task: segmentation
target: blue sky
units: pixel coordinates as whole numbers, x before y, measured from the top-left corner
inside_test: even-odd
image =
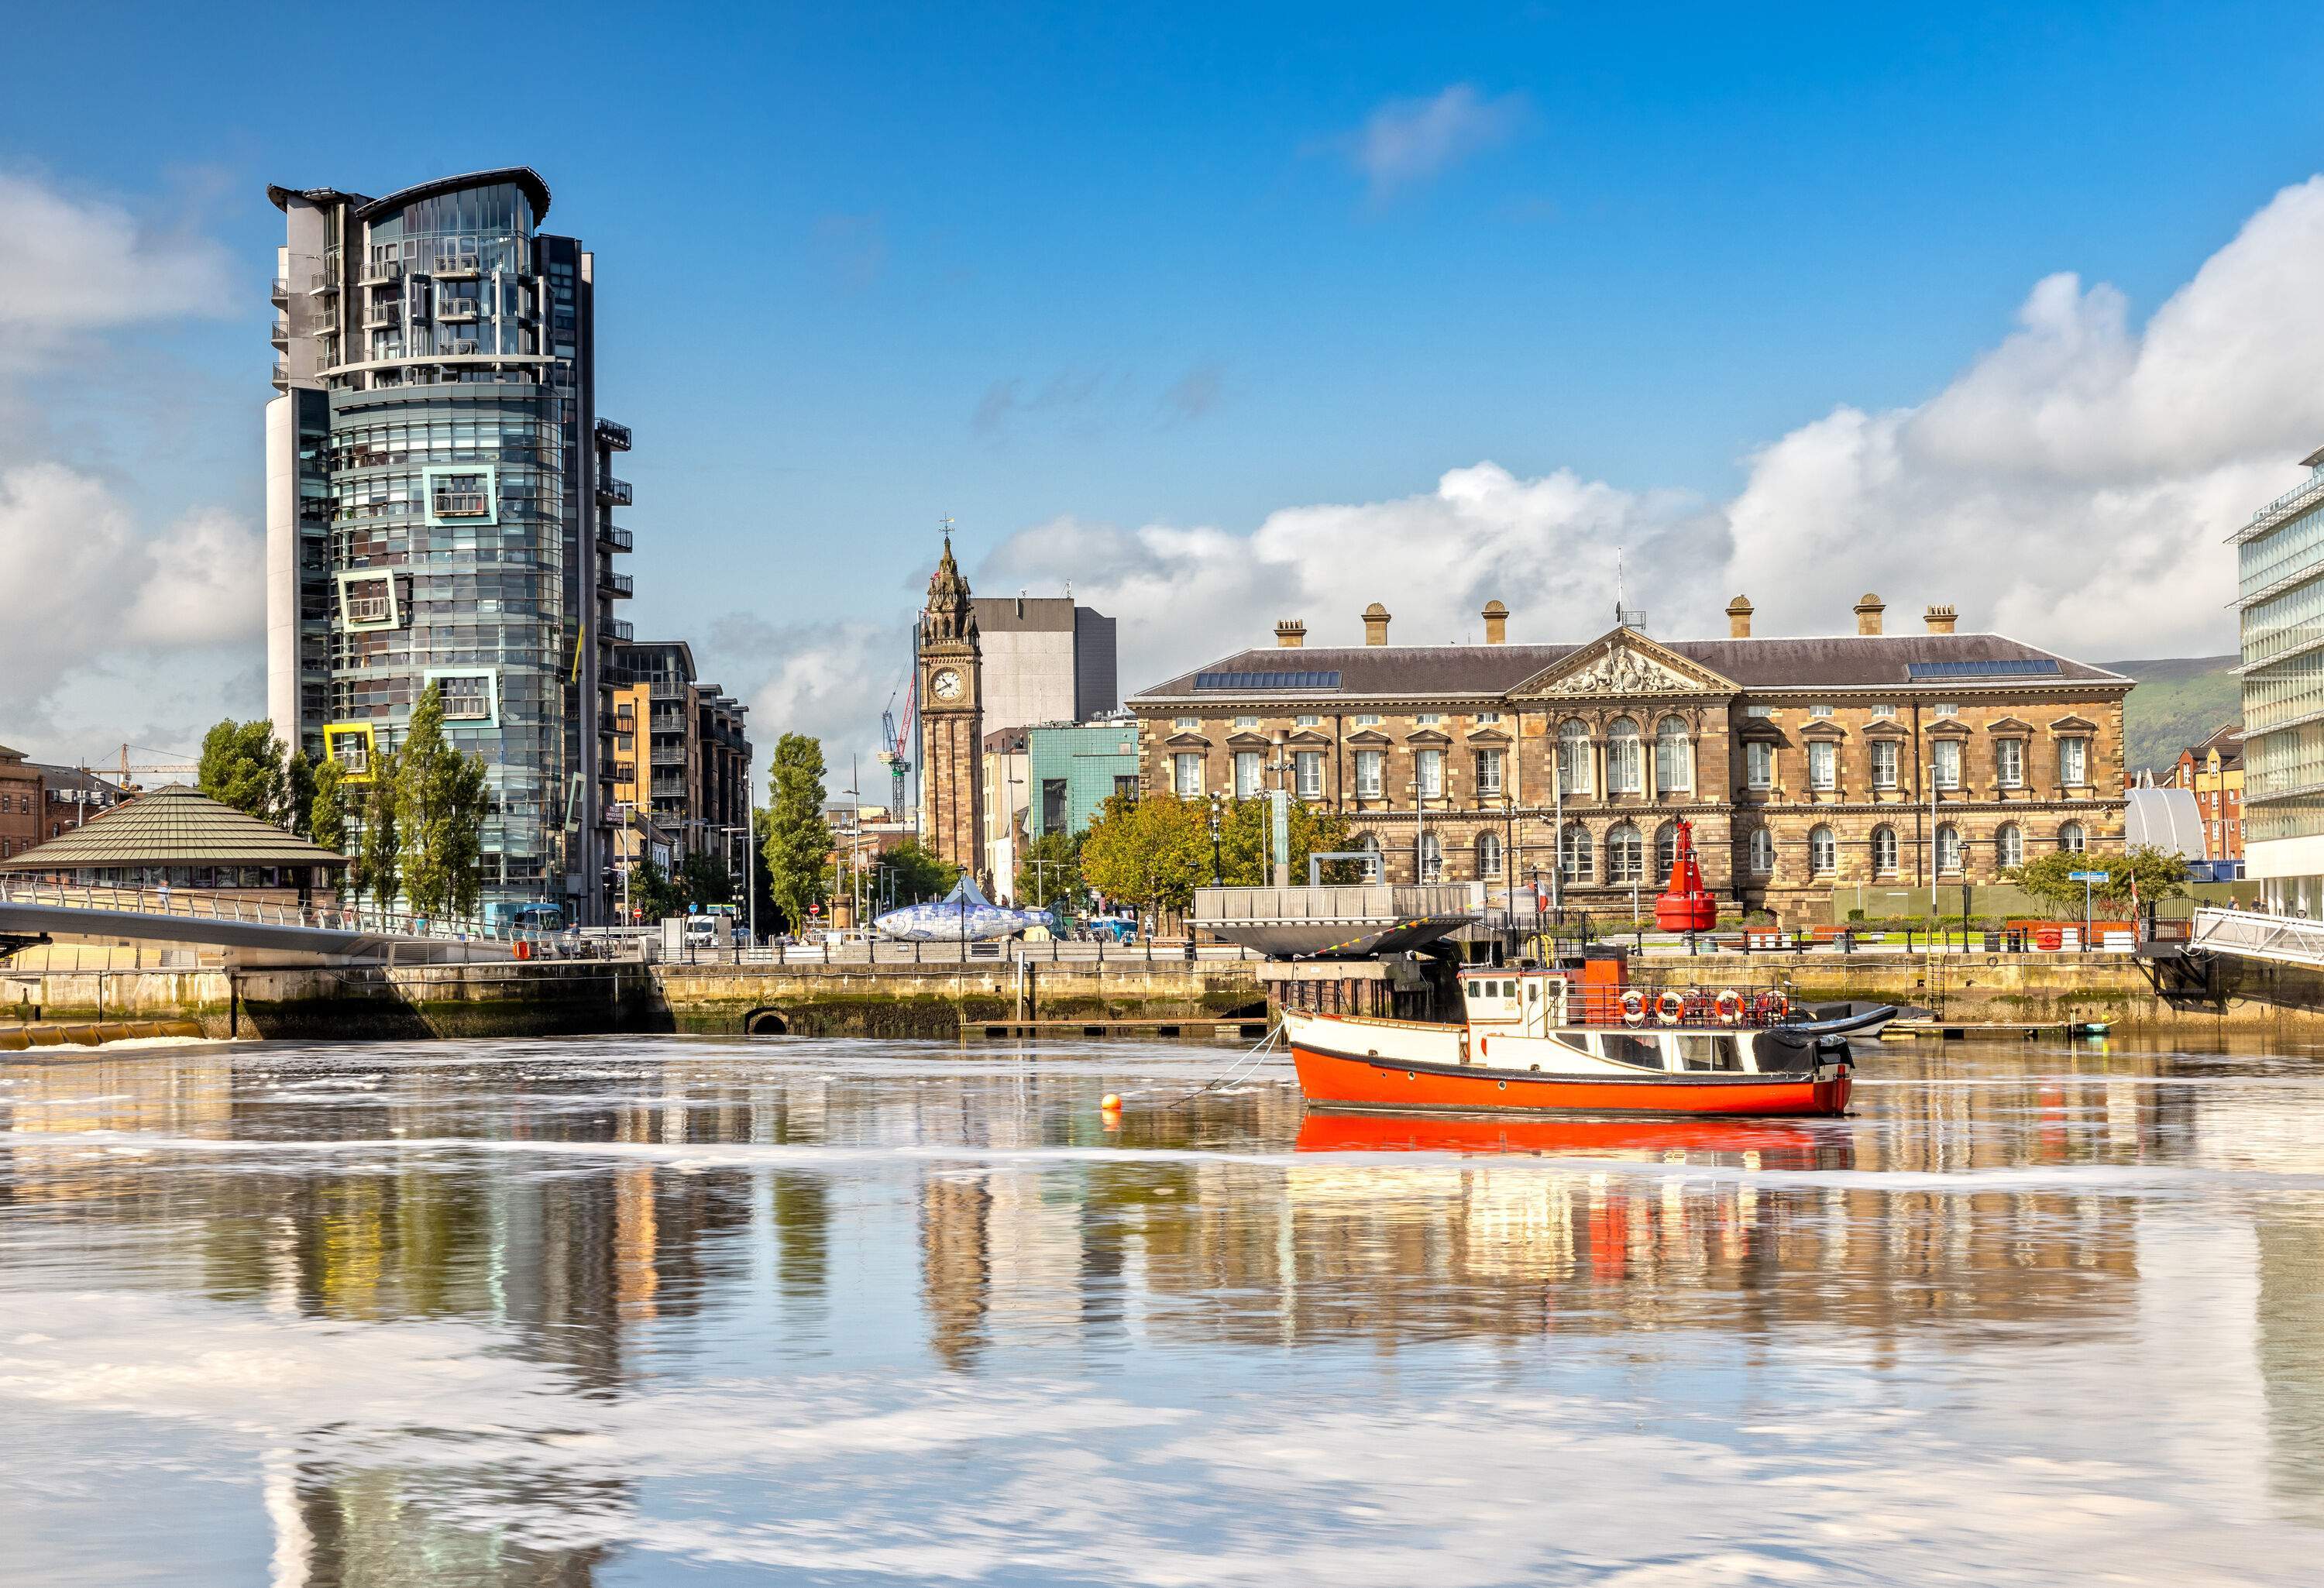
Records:
[[[1731,535],[1686,515],[1728,513],[1764,450],[1845,407],[1879,415],[1927,403],[2006,341],[2034,284],[2061,271],[2119,291],[2131,335],[2282,190],[2319,170],[2319,19],[2312,8],[2233,6],[1748,9],[964,6],[561,10],[545,25],[309,7],[17,8],[0,116],[0,171],[222,253],[228,293],[184,313],[109,326],[15,379],[37,411],[40,455],[102,475],[151,534],[196,511],[257,523],[269,266],[281,231],[266,181],[384,190],[443,171],[530,162],[553,188],[549,229],[576,232],[598,253],[604,409],[635,426],[640,629],[690,634],[770,712],[839,712],[770,681],[816,643],[860,658],[909,605],[946,512],[987,584],[1074,580],[1127,603],[1121,537],[1160,527],[1247,539],[1302,504],[1384,504],[1438,492],[1446,472],[1489,463],[1521,483],[1568,472],[1647,504],[1630,556],[1731,565]],[[2207,625],[2073,632],[2074,642],[2126,654],[2223,639],[2216,608]],[[1168,649],[1124,635],[1131,679]],[[1386,589],[1436,577],[1423,545]],[[0,731],[65,730],[54,709]],[[1553,533],[1540,555],[1597,564]]]

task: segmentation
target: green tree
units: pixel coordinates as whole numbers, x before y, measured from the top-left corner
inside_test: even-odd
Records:
[[[2060,850],[2044,853],[2005,872],[2006,878],[2039,901],[2061,914],[2079,915],[2085,899],[2084,883],[2070,879],[2075,872],[2105,872],[2106,881],[2089,885],[2092,902],[2114,909],[2127,907],[2134,893],[2142,903],[2181,897],[2186,891],[2186,862],[2175,853],[2144,845],[2117,856],[2103,857],[2085,852]]]
[[[714,854],[700,852],[686,854],[678,872],[677,884],[686,909],[703,909],[733,901],[734,882],[724,862]]]
[[[316,768],[302,748],[292,752],[285,765],[281,823],[300,837],[312,838],[312,810],[316,789]]]
[[[1050,908],[1079,912],[1085,906],[1087,889],[1080,872],[1083,836],[1056,828],[1030,840],[1018,854],[1014,894],[1019,907]]]
[[[1270,802],[1262,799],[1230,802],[1222,814],[1220,836],[1221,874],[1225,884],[1235,886],[1271,886],[1273,878],[1266,859],[1272,817]],[[1305,886],[1309,854],[1346,851],[1355,847],[1346,817],[1338,812],[1322,810],[1294,799],[1288,808],[1290,880],[1294,886]],[[1336,861],[1324,863],[1321,879],[1326,883],[1348,884],[1361,881],[1360,862]]]
[[[770,876],[770,892],[788,923],[796,929],[825,897],[827,863],[834,840],[824,814],[825,763],[818,739],[785,733],[776,743],[770,773],[769,806],[760,813],[761,842]]]
[[[392,909],[401,889],[401,836],[399,826],[400,752],[380,748],[370,758],[370,782],[364,787],[361,810],[361,829],[353,890],[358,897],[368,891],[380,909]]]
[[[1117,795],[1110,799],[1084,836],[1081,850],[1081,874],[1087,885],[1112,901],[1132,903],[1158,913],[1183,911],[1191,902],[1193,891],[1211,880],[1212,851],[1205,806],[1165,794],[1137,799]]]
[[[343,770],[337,762],[327,757],[312,768],[312,789],[309,803],[305,835],[324,849],[344,854],[347,841],[346,800],[346,789]]]
[[[271,722],[263,719],[242,722],[226,718],[211,727],[204,737],[196,774],[201,793],[263,821],[275,822],[284,807],[285,776],[282,746],[274,737]]]
[[[683,889],[656,863],[650,858],[639,862],[629,874],[628,897],[631,909],[638,920],[655,921],[684,912]]]
[[[480,900],[482,872],[481,833],[490,803],[485,768],[481,757],[462,753],[444,739],[441,688],[430,683],[419,699],[398,754],[393,799],[403,855],[403,890],[412,910],[420,916],[473,916]]]
[[[890,887],[895,908],[942,897],[958,880],[958,868],[947,864],[914,837],[879,855],[878,863],[895,874]]]

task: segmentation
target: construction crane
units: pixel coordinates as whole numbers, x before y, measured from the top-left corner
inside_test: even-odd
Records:
[[[134,746],[124,743],[120,747],[118,774],[121,786],[125,789],[133,787],[133,774],[190,778],[198,775],[198,764],[187,761],[144,761],[132,762],[131,752],[134,748],[150,756],[182,756],[183,752]]]
[[[900,729],[894,709],[895,695],[892,691],[889,705],[882,714],[882,749],[878,758],[890,768],[891,781],[890,817],[900,818],[905,808],[908,780],[910,766],[906,751],[911,741],[911,726],[916,697],[916,679],[906,687],[903,716]]]

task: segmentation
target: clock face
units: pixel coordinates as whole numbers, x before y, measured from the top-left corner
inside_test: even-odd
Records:
[[[948,702],[959,699],[964,693],[964,684],[962,675],[956,670],[947,668],[936,671],[931,679],[931,692],[936,699]]]

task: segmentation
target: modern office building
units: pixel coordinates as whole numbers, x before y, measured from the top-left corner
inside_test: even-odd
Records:
[[[710,854],[731,863],[739,877],[752,802],[750,782],[752,748],[745,731],[747,708],[715,685],[699,682],[690,645],[681,641],[624,642],[614,647],[609,672],[614,730],[613,798],[616,807],[647,813],[658,827],[671,836],[680,854]]]
[[[2300,485],[2263,508],[2230,540],[2237,548],[2242,664],[2243,833],[2246,877],[2263,882],[2265,900],[2273,909],[2324,918],[2324,448],[2301,460],[2311,473]]]
[[[632,492],[610,469],[631,433],[598,415],[594,355],[595,259],[576,238],[540,232],[550,193],[531,169],[510,168],[430,180],[375,198],[329,188],[267,189],[287,223],[273,283],[276,390],[266,418],[269,710],[281,736],[366,780],[375,754],[399,743],[420,694],[440,685],[449,741],[487,761],[494,805],[484,838],[487,914],[547,905],[583,923],[605,919],[612,796],[610,653],[630,627],[612,614],[632,584],[612,563],[632,542],[612,517]]]
[[[1119,794],[1136,799],[1140,785],[1138,719],[1126,714],[1106,721],[1039,725],[1028,731],[1027,836],[1037,839],[1053,832],[1078,833],[1086,829],[1102,809],[1106,800]]]
[[[1085,721],[1114,710],[1118,703],[1115,620],[1074,603],[1071,597],[973,597],[972,603],[981,649],[984,732],[1038,724]]]

